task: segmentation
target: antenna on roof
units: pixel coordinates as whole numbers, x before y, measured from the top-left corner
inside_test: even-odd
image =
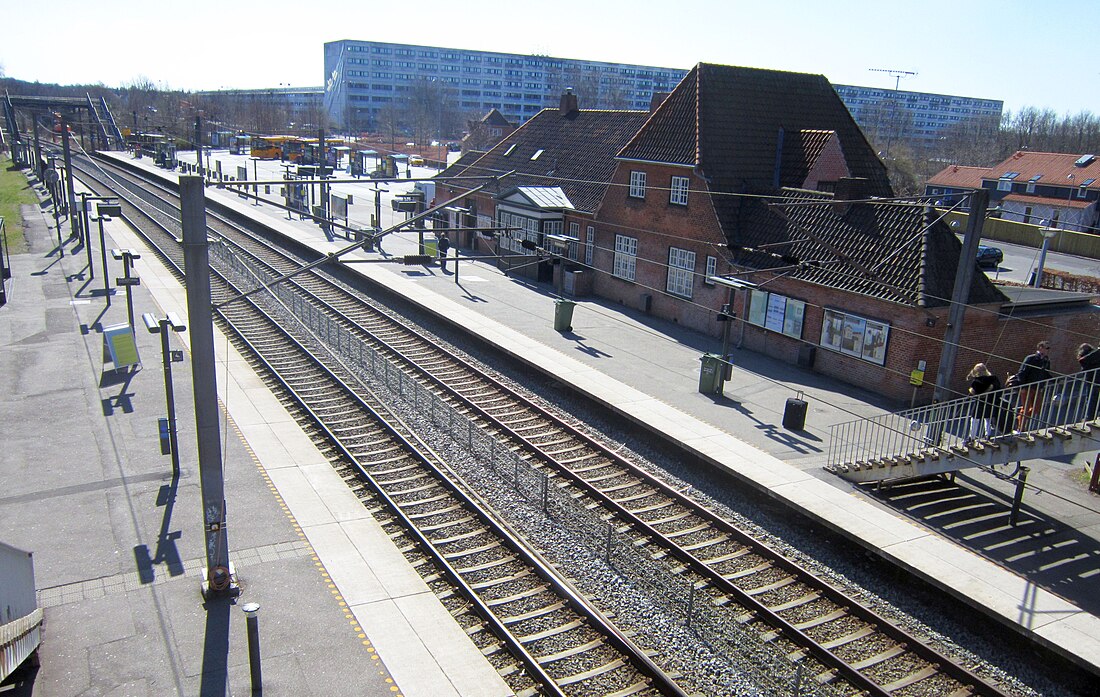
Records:
[[[917,76],[917,72],[892,69],[877,69],[873,68],[868,71],[877,72],[885,72],[896,77],[895,87],[895,95],[891,102],[891,120],[890,129],[887,134],[887,140],[885,152],[885,159],[889,159],[889,155],[890,145],[897,127],[897,93],[901,77]],[[876,136],[878,130],[876,126]]]

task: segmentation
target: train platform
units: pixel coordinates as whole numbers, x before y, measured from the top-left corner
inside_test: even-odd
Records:
[[[1088,491],[1079,466],[1063,462],[1032,462],[1030,481],[1041,493],[1026,496],[1023,525],[1010,526],[1007,512],[1014,488],[1000,479],[973,471],[961,474],[974,488],[1008,504],[970,513],[941,511],[937,516],[905,515],[904,499],[887,507],[872,490],[857,487],[823,472],[831,424],[898,408],[819,374],[748,351],[735,351],[733,376],[721,398],[698,393],[700,356],[718,349],[719,341],[619,306],[579,297],[570,332],[553,329],[554,295],[551,286],[506,275],[489,262],[461,261],[457,277],[453,266],[402,267],[390,264],[354,264],[359,273],[435,315],[438,321],[475,333],[517,359],[615,411],[636,424],[678,442],[716,468],[873,553],[1095,673],[1100,673],[1100,583],[1095,572],[1100,551],[1100,504]],[[208,187],[207,197],[328,253],[346,246],[348,241],[274,207],[243,200],[223,188]],[[365,181],[336,183],[333,189],[355,194],[349,218],[353,224],[369,226],[376,183]],[[377,260],[417,252],[415,232],[388,235],[382,252],[352,252],[349,258]],[[804,431],[787,431],[780,426],[786,399],[802,391],[811,405]],[[282,178],[278,163],[254,162],[260,180]],[[177,176],[119,152],[114,157],[172,178]],[[225,172],[249,158],[214,152],[212,159],[224,158]],[[412,184],[389,184],[387,198]]]
[[[133,269],[141,285],[131,286],[138,362],[118,370],[105,344],[105,332],[128,324],[127,295],[114,285],[123,264],[107,255],[111,292],[105,293],[97,239],[91,278],[86,253],[62,218],[62,247],[47,211],[24,205],[28,252],[12,255],[7,303],[0,308],[1,380],[0,526],[5,543],[33,552],[36,587],[45,616],[38,674],[13,694],[72,695],[205,695],[253,694],[244,603],[257,603],[263,693],[267,695],[496,696],[512,692],[322,455],[245,362],[215,329],[230,557],[240,588],[236,598],[200,595],[205,563],[190,361],[173,364],[181,464],[178,478],[160,447],[157,420],[167,414],[160,336],[147,332],[141,313],[187,315],[184,290],[123,222],[105,224],[107,248],[129,248],[141,254]],[[171,335],[170,349],[187,351],[188,331]]]

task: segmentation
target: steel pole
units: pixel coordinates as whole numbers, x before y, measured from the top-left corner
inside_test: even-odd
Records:
[[[107,261],[107,253],[105,241],[105,236],[103,224],[103,217],[101,213],[97,219],[98,223],[101,252],[102,270],[106,303],[109,307],[111,303],[111,290],[109,281]]]
[[[185,261],[185,276],[192,354],[192,368],[206,555],[206,592],[219,592],[229,589],[231,581],[224,492],[224,479],[220,435],[212,321],[210,279],[204,187],[202,176],[184,176],[179,178]]]
[[[169,429],[169,437],[173,471],[173,476],[179,476],[180,470],[174,398],[174,390],[172,377],[171,358],[169,335],[171,328],[169,321],[165,318],[158,320],[161,332],[162,356],[164,375],[166,400]]]
[[[62,116],[61,122],[63,145],[63,155],[67,181],[66,186],[68,211],[71,233],[73,237],[79,236],[77,218],[73,215],[73,210],[76,206],[76,201],[71,162],[71,148],[66,117]]]

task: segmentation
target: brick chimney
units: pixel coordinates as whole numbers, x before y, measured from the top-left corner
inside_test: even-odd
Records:
[[[865,198],[867,179],[860,177],[841,177],[835,182],[833,211],[842,216],[846,214],[851,205],[850,201],[859,200]]]
[[[579,110],[577,96],[572,92],[572,88],[566,88],[565,92],[561,95],[560,102],[560,106],[559,110],[562,117],[568,117],[576,114]]]

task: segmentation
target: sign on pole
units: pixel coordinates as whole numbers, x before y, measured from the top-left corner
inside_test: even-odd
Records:
[[[114,364],[116,370],[140,364],[140,360],[133,328],[127,323],[108,326],[104,328],[103,333],[111,359]]]

